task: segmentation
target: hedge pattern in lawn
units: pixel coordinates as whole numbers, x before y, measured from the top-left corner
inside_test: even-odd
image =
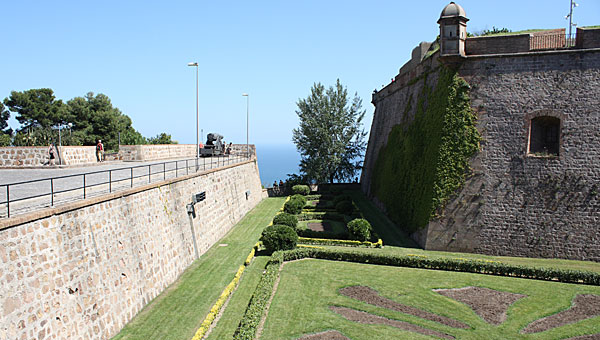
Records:
[[[295,248],[298,240],[298,236],[293,228],[289,226],[285,225],[272,225],[265,228],[262,233],[260,240],[268,251],[272,252],[280,250],[289,250]]]
[[[279,275],[279,271],[280,267],[283,262],[283,257],[281,252],[275,252],[267,264],[265,269],[242,318],[233,336],[233,339],[240,340],[250,340],[254,339],[262,316],[263,315],[273,291],[276,280]]]
[[[295,229],[297,228],[298,220],[296,216],[285,212],[284,212],[274,216],[272,224],[275,225],[286,225],[291,227]]]
[[[372,228],[370,224],[367,220],[361,218],[359,219],[355,219],[349,222],[347,225],[348,232],[352,240],[365,241],[369,240],[371,236],[371,232]]]
[[[298,194],[306,196],[307,195],[310,193],[310,189],[308,185],[295,185],[292,187],[292,191],[294,194]]]
[[[251,299],[244,315],[234,335],[233,339],[249,340],[254,338],[260,320],[265,311],[269,298],[273,292],[274,284],[279,274],[279,270],[283,261],[289,261],[307,258],[312,258],[329,260],[415,268],[454,271],[525,278],[570,283],[581,283],[600,286],[600,274],[593,272],[531,267],[506,264],[494,261],[469,260],[444,258],[430,259],[424,256],[403,256],[384,254],[369,253],[347,250],[335,250],[316,248],[304,248],[280,252],[274,252]]]
[[[379,238],[377,242],[364,241],[364,242],[353,240],[337,239],[321,238],[299,237],[297,242],[300,244],[323,245],[332,246],[341,246],[358,247],[381,248],[383,247],[383,241]]]

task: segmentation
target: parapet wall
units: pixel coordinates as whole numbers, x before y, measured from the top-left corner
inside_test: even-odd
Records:
[[[121,154],[124,161],[149,161],[162,159],[183,158],[195,158],[196,146],[193,144],[166,144],[162,145],[119,145],[119,154]]]
[[[48,146],[35,146],[31,147],[24,146],[20,147],[0,147],[0,167],[33,167],[42,166],[48,164],[49,159]],[[59,156],[63,165],[76,165],[96,163],[95,146],[63,146],[59,148]],[[61,164],[57,157],[55,164]]]
[[[87,200],[10,219],[0,222],[0,339],[110,339],[148,303],[174,281],[196,258],[192,232],[196,236],[198,253],[202,254],[220,239],[250,210],[263,198],[256,160],[247,162]],[[206,191],[206,200],[196,204],[196,218],[191,218],[186,209],[193,193]]]

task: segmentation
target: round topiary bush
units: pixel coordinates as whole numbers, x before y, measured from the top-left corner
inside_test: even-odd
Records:
[[[310,189],[308,185],[295,185],[292,187],[292,191],[294,194],[298,194],[306,196],[307,195],[310,193]]]
[[[342,195],[339,195],[334,197],[333,201],[334,205],[336,205],[341,202],[344,201],[352,201],[352,197],[346,194]]]
[[[349,215],[353,212],[354,208],[352,202],[350,201],[342,201],[338,203],[337,203],[335,207],[336,211],[342,214]]]
[[[306,205],[307,201],[306,197],[302,195],[298,194],[294,194],[296,195],[291,196],[290,200],[294,200],[302,202],[301,203],[303,208]]]
[[[365,241],[369,240],[371,236],[371,225],[367,220],[358,218],[360,219],[355,219],[351,221],[347,224],[347,228],[350,235],[350,238],[354,240]]]
[[[286,225],[291,227],[295,229],[297,227],[298,221],[297,217],[294,215],[284,212],[275,216],[273,220],[273,225]]]
[[[301,213],[304,206],[303,202],[298,200],[290,199],[284,205],[284,212],[290,214],[295,215]]]
[[[290,250],[295,248],[298,240],[298,236],[294,230],[290,226],[284,225],[271,225],[264,229],[260,238],[267,251],[273,252],[279,250]]]

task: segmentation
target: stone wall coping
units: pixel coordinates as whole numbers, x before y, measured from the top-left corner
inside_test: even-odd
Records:
[[[507,53],[495,54],[473,55],[467,55],[467,59],[493,58],[494,57],[505,57],[524,56],[545,55],[558,54],[579,53],[583,53],[581,52],[587,53],[600,52],[600,48],[569,48],[571,49],[557,50],[535,51],[523,52]]]
[[[220,171],[255,162],[257,158],[252,158],[249,160],[215,169],[211,169],[175,178],[169,179],[132,188],[121,191],[110,193],[95,197],[79,200],[75,202],[66,203],[59,206],[46,208],[4,219],[0,219],[0,231],[30,222],[52,216],[57,215],[103,202],[112,200],[149,190],[174,183]]]

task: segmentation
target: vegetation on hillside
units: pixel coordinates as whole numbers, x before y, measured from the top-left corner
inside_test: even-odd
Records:
[[[411,124],[394,126],[388,138],[387,145],[381,148],[373,172],[373,193],[384,204],[391,219],[406,230],[412,232],[424,227],[435,214],[437,209],[442,208],[451,195],[463,184],[469,159],[479,148],[480,136],[475,126],[476,118],[470,107],[470,100],[468,95],[469,85],[452,70],[441,65],[435,72],[439,72],[439,78],[434,90],[428,82],[428,73],[423,76],[424,86],[417,99],[415,119]],[[405,116],[411,111],[412,97],[404,111]]]

